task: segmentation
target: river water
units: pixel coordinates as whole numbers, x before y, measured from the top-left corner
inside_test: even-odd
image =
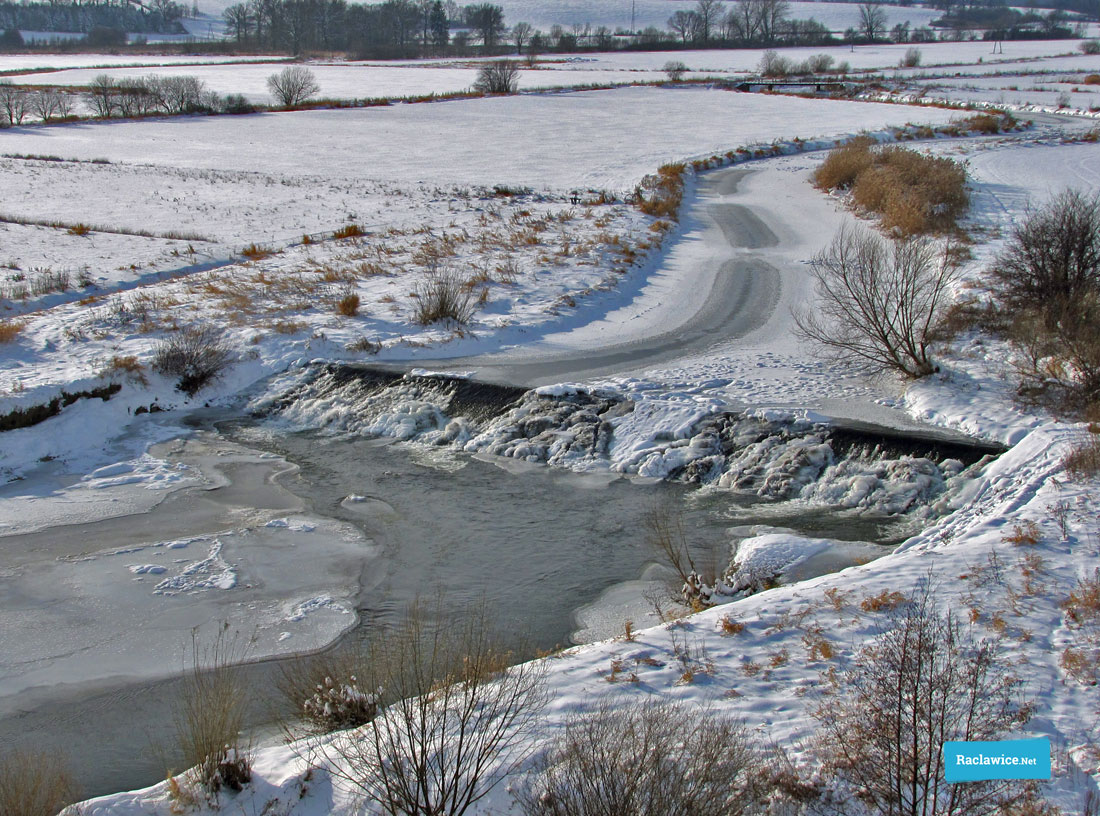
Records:
[[[533,649],[567,644],[579,627],[576,612],[599,602],[604,593],[652,573],[656,555],[645,534],[645,516],[652,511],[681,512],[692,545],[700,555],[711,548],[728,558],[729,528],[760,522],[793,528],[810,535],[869,541],[896,541],[898,530],[889,523],[804,507],[754,504],[727,491],[700,491],[680,485],[577,474],[538,465],[474,457],[446,449],[367,438],[277,431],[251,420],[233,420],[202,432],[215,441],[281,457],[295,466],[276,477],[282,492],[269,502],[277,511],[300,503],[307,513],[356,528],[374,546],[341,554],[338,563],[360,587],[354,603],[361,623],[345,639],[368,636],[381,625],[398,621],[410,600],[441,598],[447,614],[459,614],[471,604],[483,602],[506,636],[525,639]],[[60,677],[54,686],[36,690],[21,709],[0,716],[0,744],[68,754],[85,796],[145,786],[164,778],[166,767],[181,769],[172,749],[172,707],[181,690],[177,679],[66,685]],[[128,529],[200,519],[217,493],[181,491],[160,512],[89,525],[88,535],[125,537]],[[255,694],[250,721],[261,733],[277,712],[274,690],[280,661],[266,660],[240,668]],[[237,502],[250,500],[246,483],[257,475],[246,467],[222,489]],[[605,611],[604,620],[620,630],[628,612]],[[163,666],[164,676],[179,670],[179,664]]]

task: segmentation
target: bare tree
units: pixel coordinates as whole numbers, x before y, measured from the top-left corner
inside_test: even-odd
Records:
[[[531,37],[534,31],[533,27],[529,23],[523,22],[517,22],[512,28],[511,35],[517,49],[517,53],[522,54],[524,46]]]
[[[883,5],[877,2],[865,2],[858,5],[859,15],[859,30],[868,41],[873,42],[882,37],[886,31],[887,15]]]
[[[911,378],[923,377],[936,371],[929,351],[933,333],[950,302],[950,290],[958,269],[947,250],[939,252],[935,243],[927,238],[885,239],[864,229],[843,227],[829,248],[814,258],[811,269],[816,286],[819,312],[803,309],[794,314],[800,337],[821,347],[826,354],[856,366],[874,370],[890,370]]]
[[[695,11],[699,24],[699,36],[704,45],[709,43],[713,29],[717,27],[723,15],[723,5],[722,0],[697,0]]]
[[[689,70],[687,65],[683,62],[678,60],[671,60],[666,62],[662,69],[666,74],[671,82],[678,82],[682,79],[684,74]]]
[[[9,81],[0,81],[0,111],[5,117],[9,126],[14,126],[22,123],[29,110],[29,96],[25,90],[15,86]]]
[[[90,85],[91,102],[96,115],[103,118],[108,118],[116,112],[117,106],[117,96],[118,92],[114,78],[107,74],[100,74],[95,77]]]
[[[873,812],[895,816],[983,816],[1005,813],[1029,798],[1028,788],[1017,780],[947,784],[944,780],[943,743],[950,740],[993,740],[1019,728],[1030,718],[1030,706],[1020,700],[1020,682],[990,641],[975,642],[964,634],[958,620],[938,614],[932,589],[926,583],[915,600],[892,611],[880,636],[858,653],[851,668],[839,676],[840,699],[830,699],[815,714],[822,727],[821,752],[829,769],[846,779]]]
[[[422,608],[413,606],[404,625],[386,636],[377,658],[370,662],[377,673],[373,681],[383,688],[387,698],[394,700],[370,724],[317,747],[334,765],[334,773],[358,789],[386,813],[403,816],[461,816],[530,756],[529,738],[545,700],[543,688],[544,668],[539,662],[507,667],[511,655],[495,646],[484,613],[476,612],[458,617],[438,614],[432,624]]]
[[[267,87],[280,105],[287,106],[292,106],[300,104],[319,92],[320,88],[312,71],[302,66],[288,66],[278,73],[270,75],[267,80]]]
[[[60,101],[61,94],[56,90],[47,88],[36,91],[31,97],[30,106],[33,112],[44,122],[49,122],[54,116],[59,115]]]
[[[688,11],[678,10],[668,19],[668,27],[676,34],[680,37],[682,43],[686,43],[696,38],[699,28],[699,19],[697,14],[693,11]]]
[[[564,734],[537,763],[535,782],[515,795],[525,816],[622,816],[626,814],[660,814],[664,816],[739,816],[753,811],[750,781],[757,757],[743,724],[731,718],[670,703],[654,702],[617,709],[605,704],[592,713],[579,715],[568,722]]]
[[[474,85],[475,90],[481,93],[496,94],[505,94],[516,93],[518,89],[519,69],[518,63],[512,60],[495,60],[482,63],[479,68],[477,80]]]

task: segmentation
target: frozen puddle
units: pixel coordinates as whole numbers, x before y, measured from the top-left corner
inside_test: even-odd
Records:
[[[349,523],[304,514],[301,503],[270,479],[289,467],[285,460],[200,436],[175,450],[177,462],[149,463],[147,471],[179,472],[206,489],[183,491],[143,515],[65,527],[29,535],[0,537],[0,633],[0,714],[26,706],[31,689],[45,694],[61,684],[92,687],[115,679],[142,680],[172,675],[189,663],[193,630],[200,644],[210,640],[222,625],[238,633],[247,660],[321,648],[356,624],[355,603],[366,564],[378,553],[375,544]],[[129,479],[136,469],[122,464],[91,473],[80,484]],[[65,497],[50,491],[39,501],[57,506],[67,519]],[[143,491],[146,478],[101,489]],[[120,541],[120,525],[129,522],[130,534]],[[37,520],[49,519],[49,512],[39,512]]]

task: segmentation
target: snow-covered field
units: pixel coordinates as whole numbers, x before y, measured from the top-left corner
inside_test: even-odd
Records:
[[[873,563],[774,589],[673,624],[571,650],[547,663],[552,702],[535,739],[549,739],[571,713],[611,700],[626,706],[661,695],[729,711],[805,763],[828,668],[846,666],[881,620],[859,602],[886,589],[909,593],[934,569],[943,608],[974,609],[973,631],[998,639],[1008,658],[1026,666],[1027,693],[1039,706],[1030,732],[1054,742],[1056,778],[1046,792],[1071,815],[1100,776],[1089,749],[1097,695],[1058,667],[1059,654],[1075,637],[1057,606],[1100,555],[1094,485],[1067,482],[1060,459],[1083,429],[1015,404],[1008,348],[987,338],[966,336],[934,378],[911,385],[859,378],[813,358],[792,336],[789,308],[813,301],[805,264],[852,215],[806,180],[833,138],[912,122],[945,123],[954,115],[939,109],[731,93],[700,88],[630,88],[363,109],[27,127],[4,132],[1,165],[4,218],[58,224],[0,223],[0,317],[21,327],[0,349],[0,413],[41,404],[61,392],[121,385],[110,401],[83,399],[40,425],[0,434],[0,531],[48,536],[50,526],[153,511],[194,485],[224,484],[223,468],[281,469],[286,463],[236,450],[148,447],[181,434],[180,413],[208,401],[226,405],[267,377],[285,372],[266,396],[296,383],[309,360],[365,360],[410,360],[429,368],[460,355],[499,369],[641,341],[701,309],[729,266],[767,270],[776,286],[761,295],[759,318],[704,348],[541,392],[558,396],[602,387],[633,404],[614,418],[614,441],[600,457],[569,457],[570,429],[554,429],[550,455],[542,457],[498,421],[479,437],[412,390],[364,429],[339,401],[303,401],[294,423],[427,439],[518,460],[551,461],[595,474],[663,477],[710,454],[696,423],[715,411],[747,409],[764,422],[859,417],[909,427],[917,420],[1015,446],[972,478],[951,482],[927,530]],[[158,675],[188,627],[215,616],[256,624],[259,655],[328,643],[349,625],[356,581],[344,577],[372,546],[353,530],[278,502],[226,510],[232,521],[203,533],[116,543],[62,540],[6,562],[0,575],[23,599],[0,607],[0,630],[20,624],[36,651],[0,659],[0,695],[54,682],[59,671],[75,681]],[[975,186],[971,226],[982,236],[967,272],[975,280],[1020,216],[1067,185],[1100,190],[1100,153],[1093,144],[1063,144],[1048,122],[1036,131],[918,145],[966,161]],[[311,783],[293,748],[259,748],[254,786],[227,801],[244,812],[358,813],[354,797],[318,769]],[[156,344],[178,326],[217,325],[234,346],[237,361],[215,385],[189,400],[149,366]],[[791,155],[757,159],[724,176],[689,178],[680,225],[645,215],[621,200],[661,164],[773,144]],[[459,333],[415,323],[416,291],[430,268],[455,269],[476,301],[470,325]],[[804,556],[835,557],[834,544],[760,529],[741,544],[740,559],[798,578],[811,572]],[[880,475],[834,473],[827,484],[800,493],[809,508],[880,488],[883,502],[898,495]],[[85,804],[86,815],[169,814],[174,806],[162,785]],[[14,302],[11,289],[61,270],[82,284]],[[619,54],[532,74],[628,73]],[[978,61],[977,44],[927,47],[925,59]],[[1004,535],[1031,520],[1042,533],[1030,559]],[[904,47],[866,49],[867,68],[895,65]],[[739,52],[706,52],[698,64],[730,71]],[[502,786],[478,811],[507,812],[510,796]],[[684,645],[700,658],[693,682],[682,681]],[[1012,59],[1060,52],[1029,42]],[[350,223],[365,234],[335,241],[330,232]],[[66,608],[43,606],[60,585],[66,588]],[[252,243],[272,254],[245,261],[239,253]],[[98,646],[95,661],[71,653],[80,643]],[[723,615],[746,624],[738,635],[723,632]],[[386,71],[469,71],[424,65]],[[336,305],[354,294],[354,314],[340,314]],[[835,657],[810,649],[824,636]],[[169,412],[136,416],[154,403]]]

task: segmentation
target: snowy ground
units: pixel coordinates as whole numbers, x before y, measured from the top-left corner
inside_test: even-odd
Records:
[[[639,636],[580,648],[549,662],[553,703],[540,736],[552,734],[568,713],[609,698],[630,702],[665,693],[736,712],[768,738],[802,747],[827,664],[806,653],[815,638],[828,637],[841,668],[877,624],[858,602],[886,588],[913,587],[934,562],[945,602],[977,609],[976,630],[998,635],[1012,658],[1028,662],[1029,693],[1041,706],[1033,728],[1058,746],[1055,797],[1070,813],[1093,783],[1085,744],[1096,695],[1058,668],[1058,652],[1074,639],[1056,606],[1097,557],[1095,492],[1057,476],[1064,449],[1082,430],[1015,407],[1005,347],[969,337],[936,378],[910,387],[853,379],[808,357],[791,337],[789,307],[808,300],[805,264],[852,215],[806,182],[820,151],[758,160],[714,183],[691,179],[682,223],[673,229],[595,191],[627,192],[661,163],[790,139],[837,136],[911,121],[946,122],[950,111],[681,89],[646,88],[357,110],[71,125],[4,132],[4,152],[66,159],[0,158],[5,181],[4,217],[63,222],[60,228],[5,223],[0,230],[0,282],[9,287],[48,268],[89,274],[97,289],[53,293],[5,305],[25,323],[13,342],[0,347],[0,413],[41,403],[62,390],[89,389],[117,379],[123,390],[108,402],[82,399],[42,425],[0,434],[0,468],[6,477],[0,523],[9,534],[151,507],[210,476],[211,465],[146,447],[173,434],[176,413],[134,416],[138,406],[192,407],[206,400],[227,400],[263,378],[314,359],[367,359],[361,339],[384,344],[380,358],[433,362],[491,351],[517,364],[657,334],[681,313],[692,313],[728,264],[765,264],[779,283],[757,322],[701,352],[600,376],[600,384],[634,400],[635,410],[618,428],[612,462],[648,462],[655,477],[691,451],[686,431],[705,410],[751,406],[765,416],[829,414],[916,418],[1016,445],[952,500],[955,510],[892,555],[861,567],[771,591]],[[283,505],[250,516],[246,503],[204,532],[140,542],[141,549],[69,541],[5,569],[0,578],[28,591],[28,602],[2,611],[53,632],[36,600],[65,585],[72,600],[68,616],[88,622],[80,642],[101,644],[127,675],[139,676],[166,659],[157,637],[100,614],[107,597],[141,621],[175,597],[185,602],[161,625],[177,633],[222,606],[260,619],[265,652],[326,642],[349,623],[345,600],[355,593],[341,567],[364,556],[371,544]],[[1062,144],[1056,135],[1042,131],[989,139],[938,140],[929,147],[967,160],[976,183],[973,225],[993,241],[975,247],[974,276],[1021,213],[1066,185],[1098,188],[1100,161],[1094,144]],[[155,345],[175,323],[223,325],[238,352],[238,362],[217,386],[190,402],[147,367]],[[235,802],[246,813],[276,797],[294,814],[356,813],[348,793],[330,789],[323,772],[300,799],[303,769],[285,748],[258,753],[258,783]],[[431,264],[459,267],[481,301],[468,334],[415,326],[411,292]],[[169,813],[164,785],[88,804],[88,814]],[[0,688],[15,690],[48,681],[73,644],[43,637],[39,675],[1,674]],[[762,562],[789,561],[792,550],[825,548],[774,535],[744,548]],[[1003,534],[1028,519],[1040,525],[1042,537],[1030,566]],[[302,243],[301,236],[361,224],[363,237]],[[693,683],[681,683],[684,644],[704,659]],[[360,296],[360,314],[340,317],[333,305],[351,293]],[[747,624],[742,634],[726,637],[716,623],[725,613]],[[622,661],[639,682],[608,682],[613,660]],[[278,252],[246,263],[238,253],[253,242]],[[281,546],[294,556],[263,564],[252,553]],[[1044,592],[1028,591],[1023,567],[1044,576]],[[109,665],[95,662],[72,669],[102,679]],[[501,813],[509,800],[502,788],[485,807]],[[135,374],[112,362],[130,356],[146,367]],[[321,560],[315,544],[342,541]],[[1053,520],[1056,504],[1064,503],[1065,530]],[[94,226],[90,236],[69,233],[78,222]],[[300,612],[316,629],[293,629]],[[185,230],[207,240],[162,237]],[[308,567],[308,586],[288,579]],[[535,188],[492,192],[495,184]]]

